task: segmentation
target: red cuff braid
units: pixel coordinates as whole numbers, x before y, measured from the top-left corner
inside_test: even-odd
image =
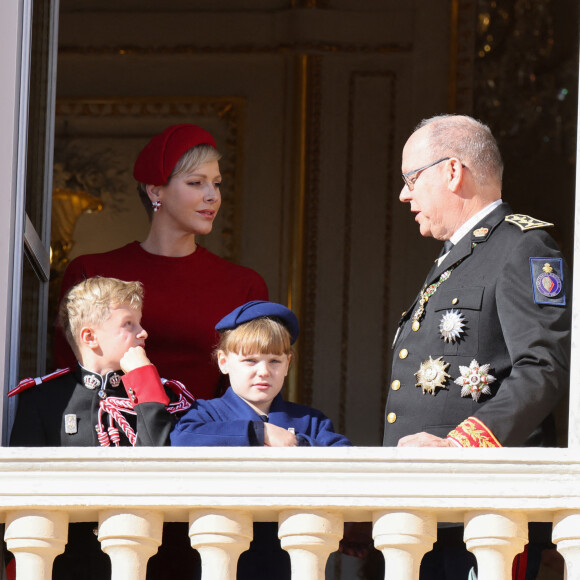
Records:
[[[454,444],[463,447],[503,447],[497,439],[491,430],[480,420],[474,417],[469,417],[448,434],[447,438],[451,440]]]
[[[135,405],[147,402],[156,402],[168,405],[170,401],[161,382],[157,369],[154,365],[150,364],[133,370],[123,376],[123,383],[127,392],[128,396]]]

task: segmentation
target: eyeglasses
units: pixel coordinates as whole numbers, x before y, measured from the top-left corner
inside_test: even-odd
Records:
[[[402,174],[402,178],[409,191],[414,191],[414,186],[422,171],[423,171],[444,161],[451,159],[451,157],[445,157],[419,168]],[[415,175],[416,177],[410,178],[411,175]]]

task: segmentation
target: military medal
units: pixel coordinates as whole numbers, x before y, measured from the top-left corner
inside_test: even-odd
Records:
[[[429,299],[437,290],[441,284],[449,278],[453,270],[459,263],[442,273],[438,280],[424,289],[420,295],[418,306],[412,316],[412,331],[418,331],[420,327],[420,322],[425,310],[425,305]]]
[[[444,341],[447,342],[453,342],[458,340],[464,332],[465,320],[462,313],[459,311],[452,309],[445,312],[441,319],[439,326],[439,330]]]
[[[86,388],[93,390],[98,387],[100,386],[101,382],[96,376],[91,374],[88,374],[83,377],[83,382]]]
[[[430,355],[428,360],[422,362],[420,368],[415,374],[417,381],[416,386],[422,388],[423,394],[427,393],[436,394],[436,388],[446,388],[444,383],[450,376],[445,372],[449,364],[442,361],[440,356],[434,361]]]
[[[77,418],[76,414],[67,414],[64,416],[65,430],[65,434],[77,434]]]
[[[118,373],[114,373],[109,380],[109,384],[113,387],[115,388],[119,386],[121,382],[121,377]]]
[[[482,394],[487,395],[492,395],[489,385],[496,380],[494,376],[488,373],[491,364],[480,365],[474,358],[468,367],[459,365],[461,376],[453,381],[458,385],[462,387],[461,394],[462,398],[471,395],[473,399],[477,402]]]

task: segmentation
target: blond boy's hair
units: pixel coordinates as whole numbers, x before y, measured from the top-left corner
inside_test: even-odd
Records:
[[[244,356],[252,354],[263,354],[288,355],[292,354],[291,343],[291,337],[289,332],[282,322],[275,318],[261,317],[242,324],[234,329],[225,331],[221,334],[220,341],[215,352],[222,351],[227,354],[232,353],[240,354]]]
[[[78,359],[79,353],[80,330],[85,326],[96,326],[101,324],[111,316],[111,308],[124,305],[136,310],[142,310],[144,292],[142,284],[136,281],[128,282],[114,278],[98,277],[93,277],[87,279],[71,288],[64,297],[59,307],[59,322],[65,333],[68,342]]]

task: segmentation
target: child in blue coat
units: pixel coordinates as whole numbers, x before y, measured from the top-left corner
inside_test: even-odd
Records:
[[[221,320],[215,327],[222,334],[215,354],[221,371],[229,376],[231,386],[221,398],[195,401],[189,410],[178,422],[170,436],[172,446],[351,446],[350,440],[334,431],[331,421],[321,412],[306,406],[284,401],[281,392],[292,356],[291,346],[297,339],[299,327],[295,314],[283,305],[265,301],[253,301],[240,306]]]
[[[309,407],[284,401],[281,392],[292,356],[291,346],[297,339],[299,328],[297,318],[291,310],[279,304],[263,301],[251,301],[237,308],[218,323],[215,328],[221,333],[220,341],[215,353],[221,372],[229,376],[231,386],[220,399],[194,401],[190,409],[178,422],[170,436],[172,446],[352,446],[347,438],[334,432],[331,421],[322,413]],[[239,558],[237,576],[238,580],[290,580],[290,557],[280,546],[277,536],[277,523],[254,523],[254,539],[249,550]]]

